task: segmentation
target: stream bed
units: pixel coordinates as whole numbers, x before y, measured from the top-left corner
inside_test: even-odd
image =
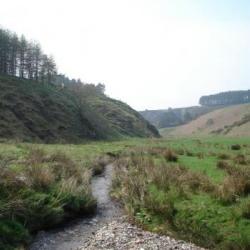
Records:
[[[115,218],[121,216],[122,214],[121,210],[117,204],[110,199],[109,192],[111,186],[113,165],[111,164],[106,167],[104,172],[102,175],[94,177],[91,184],[92,192],[97,201],[97,210],[95,215],[89,218],[85,218],[77,219],[68,224],[63,227],[58,228],[53,230],[39,232],[35,238],[29,249],[32,250],[75,250],[80,249],[97,230],[99,228],[111,221]]]

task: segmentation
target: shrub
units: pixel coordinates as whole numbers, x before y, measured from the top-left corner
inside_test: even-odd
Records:
[[[242,147],[238,144],[233,144],[232,146],[231,144],[231,149],[234,150],[240,150],[241,148]]]
[[[175,152],[170,149],[168,149],[164,151],[163,154],[164,157],[166,161],[172,162],[176,162],[178,161],[178,157],[175,153]]]

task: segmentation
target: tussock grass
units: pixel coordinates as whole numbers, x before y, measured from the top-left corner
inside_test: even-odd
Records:
[[[90,180],[93,172],[88,168],[82,166],[64,154],[59,152],[48,155],[45,151],[39,148],[34,148],[28,152],[17,169],[5,164],[0,164],[0,230],[1,234],[0,239],[4,249],[12,246],[14,247],[20,244],[26,244],[30,238],[30,233],[38,230],[52,227],[77,214],[84,214],[94,212],[96,203],[91,194],[90,185]]]
[[[167,161],[172,162],[176,162],[178,161],[178,157],[174,151],[170,149],[166,149],[168,150],[164,151],[163,155],[166,160]]]
[[[220,161],[217,163],[217,167],[223,169],[227,172],[229,176],[228,176],[224,179],[222,184],[218,187],[216,196],[223,202],[226,203],[231,203],[237,201],[241,196],[245,196],[250,194],[250,167],[246,166],[233,166],[227,162],[225,161]]]
[[[234,168],[230,165],[228,161],[223,160],[219,160],[217,163],[217,168],[227,171],[229,174],[233,172],[234,172]]]
[[[154,213],[168,214],[167,219],[171,221],[174,211],[173,206],[175,197],[186,197],[190,191],[197,192],[202,191],[213,192],[214,188],[213,184],[209,181],[208,177],[201,173],[193,172],[177,164],[166,163],[162,162],[158,164],[150,157],[149,157],[142,154],[137,156],[134,155],[130,158],[124,158],[117,161],[115,171],[115,178],[113,183],[114,193],[115,196],[121,198],[131,216],[135,214],[145,207]]]
[[[219,153],[218,155],[218,159],[225,160],[229,160],[230,159],[230,155],[225,153]]]
[[[236,164],[245,165],[249,164],[248,163],[246,158],[245,155],[241,154],[239,154],[235,156],[234,161]]]
[[[166,160],[165,153],[171,147],[159,147],[157,144],[156,148],[152,147],[139,149],[132,151],[130,155],[126,154],[116,162],[112,195],[123,203],[128,214],[138,223],[142,226],[150,230],[162,233],[167,233],[172,232],[174,235],[212,249],[249,249],[250,243],[249,198],[250,190],[250,167],[239,163],[235,164],[234,159],[238,156],[225,153],[214,153],[212,157],[208,152],[191,150],[188,158],[187,155],[178,154],[178,162]],[[206,157],[210,157],[214,166],[211,171],[221,171],[225,172],[222,180],[216,182],[212,179],[214,175],[208,176],[205,171],[200,170],[204,168],[190,168],[185,166],[185,161],[197,159],[197,163],[201,164],[207,160]],[[223,152],[226,148],[219,144],[215,146]],[[177,153],[174,148],[171,152]],[[186,154],[190,151],[185,150]],[[178,144],[178,151],[180,148]]]
[[[92,171],[93,175],[99,175],[103,173],[105,166],[107,166],[111,161],[111,157],[108,155],[103,155],[105,156],[100,156],[95,159],[92,163]]]

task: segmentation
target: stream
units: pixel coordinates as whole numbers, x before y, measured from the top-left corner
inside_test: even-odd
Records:
[[[91,184],[92,192],[97,201],[97,211],[95,215],[89,218],[85,218],[77,219],[68,224],[63,227],[58,228],[53,230],[39,232],[35,238],[29,249],[32,250],[75,250],[80,249],[97,230],[97,229],[116,218],[121,216],[122,214],[121,210],[117,204],[110,199],[109,192],[111,186],[113,165],[111,164],[106,167],[104,172],[102,175],[94,177]]]

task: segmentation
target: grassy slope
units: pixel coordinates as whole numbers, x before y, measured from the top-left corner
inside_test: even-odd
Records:
[[[143,118],[141,115],[126,104],[120,101],[109,98],[102,96],[99,97],[94,100],[96,101],[90,100],[91,106],[100,113],[104,115],[104,116],[110,123],[112,128],[117,130],[121,134],[129,136],[146,137],[144,136],[150,137],[159,135],[158,133],[154,126],[153,126]]]
[[[104,95],[89,95],[84,105],[80,107],[77,102],[77,97],[69,90],[53,86],[38,84],[31,81],[8,77],[0,77],[0,138],[11,139],[15,139],[23,141],[58,142],[74,142],[91,139],[99,139],[116,138],[124,136],[138,136],[142,137],[151,136],[158,136],[157,130],[147,122],[136,112],[125,104],[109,98]],[[105,112],[101,109],[105,107]]]
[[[162,129],[160,133],[164,136],[176,136],[180,137],[191,136],[205,136],[213,134],[218,135],[236,136],[240,137],[245,136],[250,136],[250,121],[249,117],[250,113],[250,104],[244,104],[240,105],[231,106],[210,112],[185,125],[177,127],[174,129],[168,130],[170,129]]]

